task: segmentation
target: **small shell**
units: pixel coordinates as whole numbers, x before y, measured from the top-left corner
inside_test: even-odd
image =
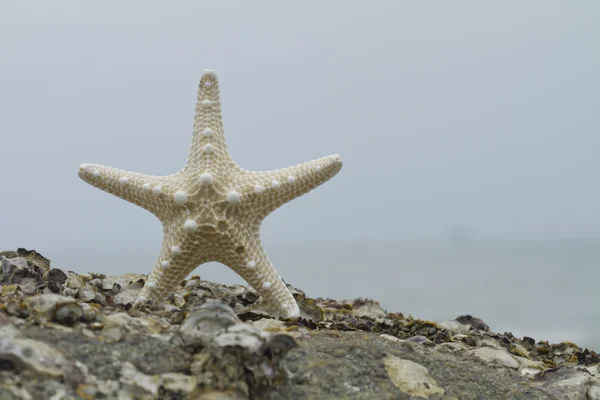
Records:
[[[78,303],[69,303],[65,304],[59,305],[56,309],[54,317],[54,321],[63,324],[68,325],[72,325],[81,319],[83,313],[81,308]]]
[[[45,323],[50,321],[54,321],[59,323],[71,325],[80,319],[82,315],[81,307],[75,299],[56,294],[50,293],[30,297],[25,300],[25,304],[29,313],[32,318],[40,323]]]

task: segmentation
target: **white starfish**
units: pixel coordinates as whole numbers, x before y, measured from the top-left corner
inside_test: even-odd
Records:
[[[333,177],[343,167],[340,155],[333,155],[287,168],[264,172],[252,172],[243,169],[233,161],[227,149],[224,137],[218,81],[214,71],[206,70],[200,80],[193,131],[192,144],[187,163],[181,171],[169,176],[151,176],[94,164],[80,164],[78,176],[92,185],[146,209],[158,217],[163,226],[164,239],[159,257],[134,306],[149,302],[162,302],[184,278],[199,265],[211,261],[223,263],[236,272],[285,317],[299,316],[298,305],[268,258],[260,240],[260,225],[266,216],[285,203],[308,192]]]

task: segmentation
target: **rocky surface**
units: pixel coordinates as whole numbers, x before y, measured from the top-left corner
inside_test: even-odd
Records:
[[[376,301],[365,299],[342,301],[309,298],[301,291],[290,287],[302,311],[301,319],[278,319],[255,291],[242,285],[225,286],[192,277],[181,284],[165,305],[132,310],[132,305],[146,278],[140,274],[109,276],[98,274],[81,275],[50,267],[50,261],[34,251],[0,252],[0,400],[23,399],[338,399],[600,399],[600,355],[567,342],[552,344],[526,337],[518,339],[509,333],[494,333],[481,319],[463,315],[454,320],[435,323],[384,311]]]

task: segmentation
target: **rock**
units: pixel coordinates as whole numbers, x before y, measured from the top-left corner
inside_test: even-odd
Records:
[[[285,331],[287,325],[283,321],[275,319],[265,319],[267,318],[252,322],[252,325],[260,329],[272,332],[276,332]]]
[[[3,260],[3,264],[7,262],[15,268],[20,270],[21,269],[29,269],[28,264],[26,259],[22,257],[14,257],[16,258],[8,259],[5,258],[6,261],[4,261]]]
[[[213,340],[218,335],[224,332],[230,326],[237,324],[241,322],[233,312],[230,307],[226,306],[221,303],[215,301],[191,311],[179,330],[183,340],[186,345],[200,345],[205,346]]]
[[[65,283],[68,277],[67,276],[62,270],[54,268],[53,268],[48,271],[47,278],[46,278],[48,282],[56,282],[62,285],[63,284]]]
[[[201,350],[196,356],[191,369],[200,386],[208,390],[230,391],[250,395],[262,386],[268,385],[283,374],[280,362],[291,349],[298,346],[293,338],[284,334],[274,334],[242,322],[235,316],[230,308],[219,302],[210,302],[190,314],[182,326],[180,332],[186,346],[201,345]]]
[[[482,347],[472,351],[471,354],[472,354],[489,363],[496,364],[515,369],[519,369],[519,364],[517,360],[505,351],[503,350],[486,347]]]
[[[593,400],[600,400],[600,384],[599,382],[595,382],[588,388],[587,395],[588,399]]]
[[[134,387],[130,391],[135,393],[141,390],[143,392],[154,396],[158,395],[159,390],[162,380],[159,376],[150,376],[141,372],[133,365],[129,362],[124,362],[120,372],[120,382],[127,387]]]
[[[95,299],[97,293],[95,288],[90,285],[86,285],[79,289],[78,296],[79,299],[85,302],[89,302]]]
[[[195,377],[178,373],[166,373],[161,375],[162,386],[165,390],[174,394],[175,395],[183,396],[187,395],[191,393],[196,389],[197,381]]]
[[[65,282],[65,284],[68,288],[78,290],[84,287],[85,283],[83,279],[80,276],[73,273],[68,273],[67,275],[67,279]]]
[[[473,317],[470,315],[463,315],[456,318],[455,321],[459,322],[460,324],[467,325],[471,326],[474,330],[481,331],[489,332],[490,330],[489,326],[482,320],[479,318]]]
[[[80,319],[82,315],[82,311],[81,306],[77,303],[75,299],[55,294],[44,294],[27,298],[25,301],[26,306],[30,317],[43,324],[52,321],[68,325],[72,325]]]
[[[27,250],[23,248],[19,248],[17,251],[17,255],[23,258],[28,262],[40,268],[45,271],[48,271],[50,268],[50,260],[46,258],[34,250]]]
[[[15,266],[13,262],[2,255],[1,257],[0,255],[0,262],[2,269],[2,277],[4,281],[8,281],[8,280],[12,275],[13,272],[15,268]]]
[[[398,358],[394,356],[388,355],[383,360],[387,372],[393,384],[397,387],[404,393],[415,397],[428,398],[433,395],[444,395],[444,391],[429,374],[428,369],[415,362]]]
[[[455,320],[438,323],[386,312],[375,300],[359,299],[354,300],[312,299],[301,290],[288,286],[301,309],[301,318],[280,320],[253,290],[241,285],[221,285],[194,277],[175,289],[164,305],[147,306],[137,310],[129,309],[147,278],[143,274],[129,274],[113,277],[93,273],[82,275],[53,268],[44,269],[21,254],[3,252],[0,282],[0,398],[15,399],[169,398],[230,399],[348,398],[371,399],[393,398],[578,399],[600,397],[600,358],[597,353],[568,342],[554,344],[528,337],[518,338],[510,333],[494,333],[479,319],[465,314]]]
[[[439,323],[440,327],[455,334],[458,333],[465,333],[470,331],[473,329],[471,325],[465,324],[463,324],[457,321],[453,320],[454,321],[443,321]]]
[[[0,361],[8,363],[18,369],[26,369],[40,375],[45,375],[50,377],[66,379],[69,383],[74,384],[80,382],[83,378],[81,373],[73,361],[68,358],[60,351],[44,343],[30,339],[12,338],[5,338],[0,338]]]

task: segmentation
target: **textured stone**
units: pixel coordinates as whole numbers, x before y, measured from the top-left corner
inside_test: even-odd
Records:
[[[505,351],[497,349],[487,347],[484,347],[473,350],[471,353],[489,363],[493,363],[515,369],[519,369],[519,362],[513,357]]]
[[[195,278],[176,288],[164,305],[131,309],[129,304],[117,304],[114,288],[117,282],[132,290],[139,290],[145,281],[145,275],[126,274],[121,277],[105,277],[99,274],[84,275],[66,274],[72,282],[96,280],[93,288],[105,297],[106,303],[86,303],[75,297],[47,293],[43,285],[33,285],[31,294],[22,289],[41,279],[40,267],[30,263],[20,271],[20,283],[0,282],[0,399],[82,399],[105,398],[169,399],[190,398],[329,399],[340,398],[363,399],[411,398],[450,399],[593,399],[599,396],[599,356],[568,341],[556,344],[478,329],[455,334],[436,323],[392,313],[381,316],[381,310],[370,300],[341,301],[308,298],[301,290],[288,286],[302,310],[314,319],[274,319],[265,312],[267,305],[262,297],[243,300],[249,289],[241,285],[225,286]],[[56,316],[62,305],[74,306],[81,314],[67,310],[65,318]],[[172,304],[180,300],[181,308]]]
[[[405,360],[394,356],[388,355],[383,360],[387,372],[394,385],[398,387],[402,392],[415,397],[429,398],[429,396],[438,394],[443,395],[445,390],[440,387],[430,375],[427,369],[417,363],[410,360]]]

